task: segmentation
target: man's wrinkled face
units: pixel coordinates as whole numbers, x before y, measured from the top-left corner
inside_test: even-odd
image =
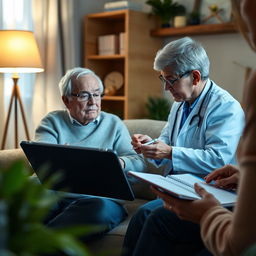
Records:
[[[186,72],[186,74],[174,75],[173,74],[171,67],[166,67],[165,69],[161,71],[162,78],[163,76],[165,80],[170,81],[169,84],[167,81],[165,84],[165,90],[170,92],[173,98],[173,100],[177,102],[188,101],[190,100],[193,94],[194,89],[192,79],[191,80],[192,75],[191,75],[193,71],[189,72]]]
[[[98,82],[96,78],[89,74],[81,76],[77,79],[73,78],[72,81],[72,85],[71,96],[63,96],[63,101],[70,112],[71,116],[83,125],[87,124],[97,118],[100,113],[101,109],[101,94]]]

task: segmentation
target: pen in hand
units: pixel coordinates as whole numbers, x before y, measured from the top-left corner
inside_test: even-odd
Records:
[[[158,139],[154,139],[152,140],[151,140],[141,145],[150,145],[158,141]]]

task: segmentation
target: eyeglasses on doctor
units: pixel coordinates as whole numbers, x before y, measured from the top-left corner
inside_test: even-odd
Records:
[[[161,81],[162,86],[165,87],[167,83],[170,87],[173,87],[175,82],[179,80],[183,77],[191,73],[191,71],[188,71],[178,76],[177,78],[173,79],[166,79],[164,76],[160,75],[159,74],[159,78]]]
[[[94,92],[96,93],[85,92],[81,92],[77,94],[73,93],[71,93],[72,96],[77,97],[77,101],[82,102],[88,101],[88,100],[92,98],[96,100],[96,101],[100,100],[103,95],[101,93],[97,92],[98,93]]]

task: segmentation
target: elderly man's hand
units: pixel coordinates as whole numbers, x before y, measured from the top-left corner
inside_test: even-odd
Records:
[[[199,224],[201,219],[206,212],[207,211],[211,208],[220,205],[219,201],[211,194],[197,184],[195,184],[195,191],[203,198],[196,200],[192,201],[188,200],[178,199],[169,195],[165,193],[160,192],[157,188],[151,187],[152,191],[158,196],[163,199],[165,208],[176,213],[179,218]]]
[[[166,158],[171,159],[171,157],[172,147],[159,140],[153,144],[149,145],[142,145],[140,149],[142,154],[147,158],[157,159],[161,159]]]

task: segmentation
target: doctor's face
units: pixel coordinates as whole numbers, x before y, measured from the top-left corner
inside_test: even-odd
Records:
[[[183,74],[175,75],[172,71],[171,67],[167,67],[161,71],[160,80],[161,78],[165,90],[170,92],[172,96],[174,101],[178,102],[187,101],[193,101],[194,99],[194,91],[195,89],[193,83],[193,71],[188,71]]]
[[[87,124],[97,118],[100,113],[101,107],[101,94],[98,82],[96,78],[90,74],[79,77],[78,79],[72,78],[72,85],[71,96],[62,96],[63,101],[70,112],[71,116],[83,125]]]

